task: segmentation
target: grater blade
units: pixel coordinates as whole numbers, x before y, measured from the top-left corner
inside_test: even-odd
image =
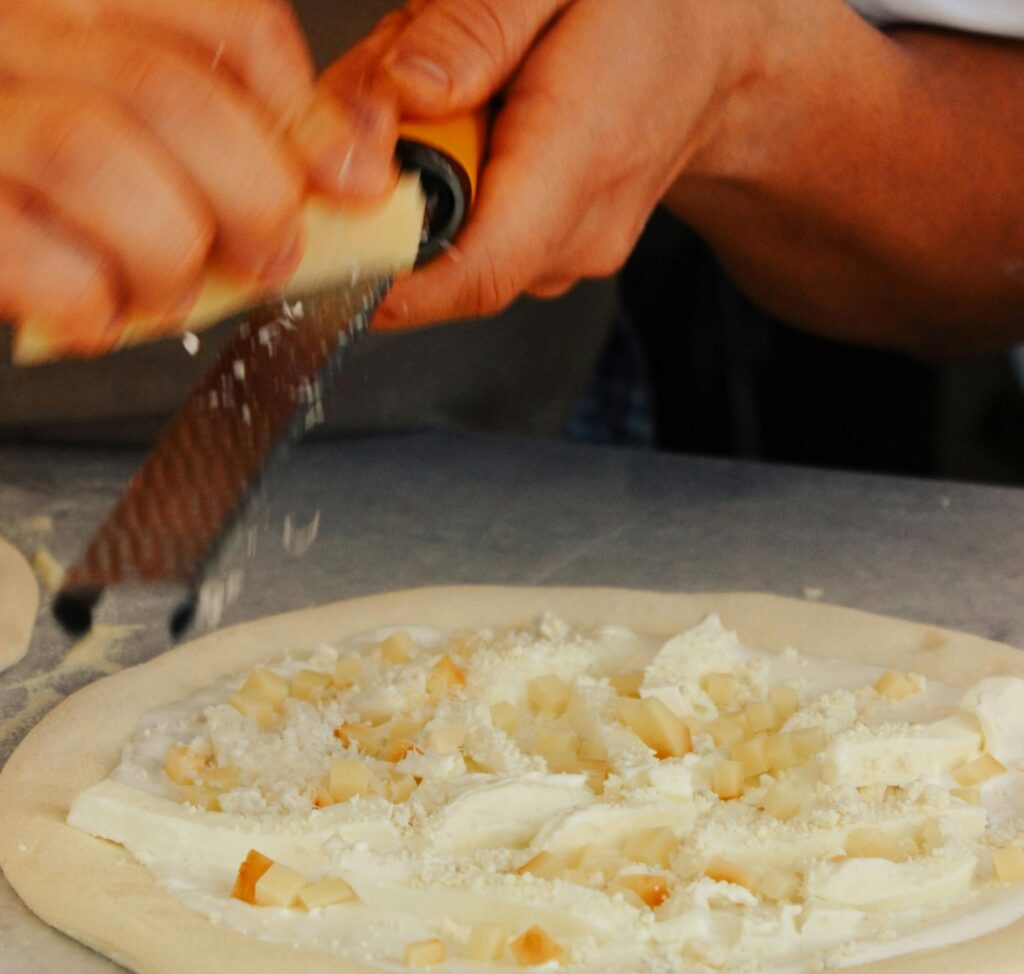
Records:
[[[204,573],[244,509],[248,497],[277,453],[316,421],[322,388],[327,387],[389,288],[391,276],[356,277],[350,286],[321,291],[296,300],[272,301],[259,306],[231,335],[211,369],[192,389],[182,410],[173,420],[92,539],[82,559],[71,568],[53,607],[61,626],[75,635],[89,631],[94,608],[106,587],[129,582],[167,582],[183,587],[189,595],[171,618],[171,633],[178,637],[191,623]]]

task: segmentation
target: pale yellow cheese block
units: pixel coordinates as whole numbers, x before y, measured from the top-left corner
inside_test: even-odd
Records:
[[[4,540],[0,538],[0,671],[17,663],[26,653],[35,622],[39,599],[37,582],[29,565],[19,552]]]
[[[425,203],[418,176],[408,174],[403,176],[385,202],[371,209],[345,212],[314,198],[307,203],[303,215],[304,255],[281,295],[295,295],[319,289],[363,273],[408,271],[414,264],[421,238]],[[256,302],[261,297],[257,290],[210,271],[194,307],[175,331],[197,331],[209,327],[228,315]],[[14,340],[13,359],[17,365],[39,364],[54,359],[52,324],[42,319],[27,319],[19,324]],[[168,330],[141,316],[128,320],[119,343],[121,347],[161,338]]]
[[[423,625],[457,629],[528,624],[545,609],[580,627],[619,622],[647,634],[670,636],[696,624],[713,611],[752,648],[777,652],[790,645],[809,657],[840,658],[917,673],[963,687],[990,675],[1024,675],[1024,652],[977,637],[827,605],[758,594],[664,594],[612,589],[456,587],[412,590],[364,598],[264,619],[214,633],[79,691],[51,712],[25,739],[0,774],[0,866],[23,900],[40,918],[134,971],[155,974],[355,974],[369,969],[342,958],[261,941],[214,924],[176,899],[122,848],[69,827],[64,820],[73,797],[109,775],[144,711],[174,702],[233,673],[385,625]],[[966,970],[1000,974],[1024,971],[1024,921],[1001,931],[960,945],[869,964],[871,974],[961,974]]]

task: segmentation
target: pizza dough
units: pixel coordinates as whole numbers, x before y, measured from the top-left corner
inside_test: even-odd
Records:
[[[406,175],[401,178],[391,196],[378,209],[344,212],[314,199],[307,203],[303,217],[304,223],[305,251],[301,262],[284,290],[287,295],[319,290],[336,282],[346,282],[355,273],[407,271],[413,266],[420,243],[425,203],[418,176]],[[259,295],[252,288],[210,273],[190,314],[177,330],[181,332],[201,330],[254,302]],[[28,319],[20,324],[14,341],[13,360],[18,365],[38,364],[53,359],[52,324],[44,319]],[[128,320],[120,342],[122,347],[164,336],[166,329],[138,317]]]
[[[952,684],[967,685],[987,676],[1024,675],[1024,654],[1010,647],[967,635],[830,606],[755,594],[660,594],[608,589],[523,589],[482,587],[423,589],[365,598],[266,619],[212,634],[149,662],[86,687],[52,711],[26,738],[0,774],[0,864],[11,884],[39,917],[133,970],[149,973],[188,971],[198,974],[325,974],[364,969],[348,961],[252,939],[214,924],[181,904],[123,849],[67,826],[64,819],[73,796],[110,773],[143,712],[182,698],[219,679],[267,661],[382,626],[422,625],[456,629],[524,625],[545,609],[578,626],[616,622],[646,633],[666,636],[688,628],[713,611],[752,648],[777,652],[790,645],[807,656],[844,658],[875,665],[913,671]],[[1024,922],[991,935],[945,949],[872,963],[872,974],[957,974],[968,967],[990,974],[1016,974],[1024,965]]]
[[[24,658],[34,625],[38,606],[38,587],[30,567],[18,551],[0,538],[0,672]]]

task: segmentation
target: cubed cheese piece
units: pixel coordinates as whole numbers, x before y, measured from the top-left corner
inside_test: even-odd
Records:
[[[374,756],[378,755],[383,744],[383,734],[379,729],[363,723],[346,722],[336,727],[333,733],[345,747],[354,747],[360,752],[369,756]]]
[[[682,720],[678,717],[657,697],[647,697],[638,701],[623,699],[619,700],[620,720],[662,759],[683,756],[692,750],[690,730]]]
[[[244,682],[240,691],[243,695],[256,699],[262,699],[275,706],[280,705],[288,695],[289,690],[287,682],[280,676],[268,670],[260,668],[253,671]]]
[[[624,844],[623,851],[627,857],[635,862],[667,868],[671,857],[678,847],[678,842],[672,830],[666,827],[656,827],[638,830],[630,835]]]
[[[516,732],[518,725],[518,717],[516,709],[510,702],[502,701],[491,706],[490,711],[492,726],[510,735]]]
[[[441,696],[457,688],[465,686],[466,682],[466,674],[448,655],[444,656],[431,666],[426,678],[426,686],[427,692],[435,696]]]
[[[801,884],[799,875],[794,871],[781,868],[775,868],[767,871],[758,881],[758,888],[760,895],[769,900],[782,903],[792,901],[799,890]]]
[[[1024,848],[1017,847],[993,848],[992,853],[993,869],[998,880],[1002,882],[1019,882],[1024,881]]]
[[[795,688],[787,684],[783,684],[769,689],[768,700],[775,714],[777,726],[781,726],[794,713],[799,709],[799,695]]]
[[[415,749],[414,743],[406,739],[398,738],[394,738],[383,745],[378,755],[379,759],[392,763],[397,763],[403,759],[409,752]]]
[[[273,864],[273,860],[255,850],[250,850],[246,858],[240,865],[231,896],[249,904],[255,904],[255,884],[269,869]]]
[[[405,965],[411,967],[422,967],[431,966],[443,963],[446,958],[446,947],[444,941],[435,938],[407,944],[404,951],[403,960]]]
[[[957,783],[963,787],[970,787],[980,785],[1006,772],[1005,766],[989,753],[985,753],[976,759],[961,766],[954,771],[953,776]]]
[[[848,856],[859,858],[873,858],[886,859],[893,862],[905,862],[920,853],[917,844],[910,836],[902,836],[892,835],[875,828],[863,828],[851,831],[844,844],[844,850]]]
[[[276,717],[275,706],[268,700],[251,696],[238,692],[229,695],[228,702],[237,712],[265,731],[274,725]]]
[[[335,802],[345,802],[357,796],[364,796],[368,793],[370,785],[370,775],[366,764],[356,759],[337,758],[332,761],[329,778],[328,791]]]
[[[769,788],[764,799],[764,808],[767,813],[780,820],[787,821],[795,817],[802,809],[805,795],[802,789],[795,785],[783,783],[776,783]]]
[[[906,674],[891,669],[884,672],[875,685],[875,689],[881,696],[891,700],[900,701],[920,691],[921,687]]]
[[[706,866],[704,872],[705,876],[718,882],[725,882],[744,887],[752,892],[756,892],[758,887],[758,878],[756,872],[749,867],[720,857],[715,857]]]
[[[639,698],[639,692],[644,676],[643,671],[638,670],[614,675],[609,678],[609,683],[619,696],[630,698]]]
[[[954,788],[950,790],[951,796],[972,805],[981,805],[981,794],[979,789],[975,787],[968,787],[966,788]]]
[[[720,709],[730,707],[735,703],[738,691],[738,683],[735,675],[731,673],[713,672],[705,675],[701,681],[701,685],[716,707]]]
[[[172,782],[182,785],[192,784],[198,780],[206,765],[206,759],[189,748],[184,746],[176,746],[169,749],[165,757],[163,768],[165,774]]]
[[[706,727],[706,731],[712,738],[717,747],[724,746],[728,747],[743,741],[747,735],[746,727],[734,718],[726,716],[717,718],[709,722]]]
[[[317,787],[312,791],[311,798],[311,802],[314,808],[321,809],[336,804],[325,787]]]
[[[464,953],[465,958],[472,961],[482,963],[493,963],[499,960],[504,953],[508,938],[504,929],[498,925],[485,923],[472,925]]]
[[[453,753],[459,749],[465,741],[466,729],[462,723],[451,723],[435,726],[429,731],[426,740],[428,753],[439,754],[448,754]]]
[[[587,875],[601,874],[607,882],[617,874],[622,867],[628,864],[628,860],[614,848],[593,843],[589,843],[579,849],[573,859],[574,864]]]
[[[326,878],[315,883],[310,884],[301,889],[298,894],[298,901],[308,910],[317,909],[354,901],[356,897],[354,890],[346,881],[340,878]]]
[[[254,893],[256,906],[292,907],[297,901],[300,891],[308,884],[304,876],[295,870],[275,861],[256,881]]]
[[[616,881],[617,886],[630,890],[650,909],[654,909],[667,899],[670,894],[669,878],[665,875],[651,874],[634,874],[619,875]]]
[[[533,753],[543,758],[551,771],[558,773],[576,773],[579,769],[579,754],[580,742],[578,737],[569,730],[539,730],[534,736],[532,748]]]
[[[389,784],[388,793],[388,798],[392,803],[397,804],[404,802],[411,796],[418,786],[415,776],[407,774],[397,775]]]
[[[740,797],[744,790],[744,781],[746,776],[744,766],[740,761],[728,760],[720,763],[713,769],[711,786],[713,791],[723,800],[731,800]]]
[[[527,698],[532,711],[540,716],[558,717],[564,714],[569,702],[570,689],[557,675],[549,674],[530,680],[527,686]]]
[[[425,721],[415,718],[398,716],[392,719],[387,725],[385,729],[388,738],[392,740],[399,739],[413,740],[424,727]]]
[[[588,786],[594,794],[603,795],[605,783],[611,772],[611,765],[609,761],[582,757],[577,760],[578,771],[587,775]]]
[[[361,674],[363,669],[363,662],[361,658],[353,655],[349,655],[338,660],[335,666],[333,677],[334,685],[340,689],[346,689],[352,686]]]
[[[449,654],[465,658],[471,657],[478,651],[485,646],[485,641],[478,635],[471,633],[460,633],[454,635],[449,639],[446,647]]]
[[[777,725],[774,709],[767,701],[756,701],[746,706],[744,710],[749,726],[755,734],[774,730]]]
[[[518,874],[528,874],[547,879],[559,878],[569,867],[569,863],[567,857],[542,850],[514,871]]]
[[[391,663],[405,663],[412,659],[418,652],[419,646],[408,632],[402,631],[396,631],[383,640],[379,647],[384,660]]]
[[[240,774],[236,767],[228,765],[217,767],[207,767],[202,771],[201,776],[203,784],[212,789],[226,791],[238,787],[240,783]]]
[[[221,811],[220,797],[221,791],[202,784],[182,785],[178,787],[183,801],[196,807],[209,811]]]
[[[762,734],[734,746],[730,752],[731,759],[742,763],[745,778],[756,777],[770,770],[770,763],[766,751],[766,737]]]
[[[809,727],[792,731],[792,740],[796,751],[802,761],[812,758],[824,749],[826,745],[826,736],[823,727]]]
[[[307,669],[302,669],[292,679],[290,690],[292,696],[313,704],[318,704],[332,687],[333,683],[332,677],[325,673]]]
[[[792,733],[784,732],[768,737],[765,743],[765,755],[769,763],[769,768],[773,773],[789,769],[801,763],[802,759],[800,751],[797,746]]]
[[[566,956],[566,950],[557,942],[540,926],[534,925],[509,943],[509,948],[520,966],[535,966],[553,961],[562,962]]]

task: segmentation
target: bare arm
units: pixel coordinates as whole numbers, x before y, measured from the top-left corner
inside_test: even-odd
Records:
[[[761,304],[795,324],[846,340],[943,353],[996,347],[1024,339],[1024,44],[925,30],[902,30],[885,36],[836,4],[822,3],[799,31],[780,35],[764,51],[757,75],[727,98],[710,138],[689,162],[665,201],[709,240],[738,282]]]
[[[439,261],[398,286],[379,321],[390,328],[497,311],[519,294],[555,295],[580,278],[610,273],[623,263],[653,207],[662,199],[708,239],[741,285],[765,307],[800,326],[845,339],[933,352],[991,348],[1024,337],[1024,45],[914,29],[885,34],[856,16],[841,0],[718,0],[714,3],[655,0],[426,0],[390,20],[370,42],[403,112],[438,116],[480,103],[500,88],[504,98],[475,217],[460,243],[459,260]],[[342,102],[367,88],[342,60],[330,76]],[[364,153],[360,164],[378,168],[387,162]],[[366,112],[368,99],[358,94],[352,111]]]

